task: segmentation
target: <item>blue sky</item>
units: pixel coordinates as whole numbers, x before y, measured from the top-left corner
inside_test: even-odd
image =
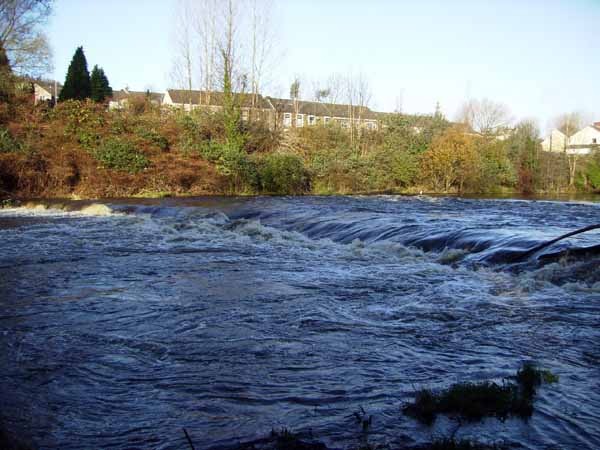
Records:
[[[536,118],[544,131],[550,118],[560,113],[576,110],[587,112],[600,121],[600,0],[418,0],[276,0],[281,56],[273,71],[271,92],[285,95],[294,76],[299,75],[304,80],[325,79],[333,72],[361,71],[368,77],[373,93],[372,107],[381,110],[393,110],[400,100],[403,111],[410,113],[432,112],[438,100],[444,112],[452,119],[464,99],[485,97],[508,104],[515,118]],[[62,82],[75,47],[83,44],[90,67],[97,64],[104,68],[114,88],[152,89],[163,90],[169,86],[171,35],[175,0],[56,0],[55,11],[50,23],[49,34],[55,57],[55,77]]]

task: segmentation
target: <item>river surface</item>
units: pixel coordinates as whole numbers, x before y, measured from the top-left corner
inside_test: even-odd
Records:
[[[197,448],[224,447],[261,437],[281,427],[315,435],[332,448],[347,448],[365,441],[410,446],[452,433],[458,426],[451,418],[439,418],[432,428],[403,415],[400,408],[418,388],[444,388],[457,381],[500,380],[515,373],[522,363],[530,360],[560,376],[560,382],[540,389],[533,417],[527,422],[515,419],[460,425],[456,437],[508,442],[526,448],[600,449],[600,258],[597,251],[567,257],[564,250],[600,245],[599,230],[561,241],[524,260],[513,259],[514,253],[581,227],[600,222],[600,203],[381,196],[376,197],[220,198],[109,201],[100,203],[68,202],[51,207],[0,209],[0,418],[5,428],[28,438],[36,447],[50,449],[115,448],[186,448],[185,427]],[[374,419],[366,435],[351,415],[362,407]]]

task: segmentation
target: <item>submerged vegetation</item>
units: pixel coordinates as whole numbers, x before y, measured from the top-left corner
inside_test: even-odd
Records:
[[[558,381],[557,377],[548,371],[539,369],[527,362],[517,373],[513,381],[504,380],[500,383],[489,381],[474,383],[459,383],[439,392],[435,392],[425,389],[417,392],[413,403],[408,404],[403,407],[404,413],[425,424],[431,425],[436,419],[439,414],[446,414],[470,421],[479,421],[487,417],[494,417],[503,421],[511,416],[527,419],[533,414],[533,401],[538,388],[543,383],[553,383]]]

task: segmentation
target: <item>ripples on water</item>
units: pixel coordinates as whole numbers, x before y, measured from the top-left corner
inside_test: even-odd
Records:
[[[523,360],[532,360],[560,375],[560,383],[542,388],[530,423],[513,420],[462,426],[457,436],[504,440],[530,448],[600,448],[600,271],[597,257],[549,259],[544,265],[534,259],[517,267],[503,263],[503,255],[536,244],[582,226],[600,222],[600,204],[391,197],[346,198],[283,198],[166,200],[159,203],[122,202],[81,211],[12,209],[0,211],[0,363],[1,418],[9,429],[20,431],[42,448],[185,448],[182,426],[189,431],[198,449],[261,437],[280,426],[312,431],[334,448],[357,444],[362,432],[349,415],[361,406],[374,417],[370,441],[404,444],[419,443],[454,430],[455,424],[440,418],[432,430],[400,414],[400,406],[417,387],[444,387],[455,381],[498,379],[514,373]],[[600,233],[592,232],[554,245],[544,253],[599,244]]]

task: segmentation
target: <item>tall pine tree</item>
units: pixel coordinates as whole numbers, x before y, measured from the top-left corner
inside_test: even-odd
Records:
[[[72,99],[82,100],[91,97],[91,86],[90,77],[84,52],[82,47],[78,47],[69,66],[65,82],[59,97],[59,101],[63,101]]]
[[[107,78],[103,69],[95,65],[92,71],[91,76],[91,99],[96,102],[100,103],[104,101],[112,96],[112,89]]]
[[[13,90],[13,81],[11,66],[5,50],[0,41],[0,102],[7,102],[11,98]]]

